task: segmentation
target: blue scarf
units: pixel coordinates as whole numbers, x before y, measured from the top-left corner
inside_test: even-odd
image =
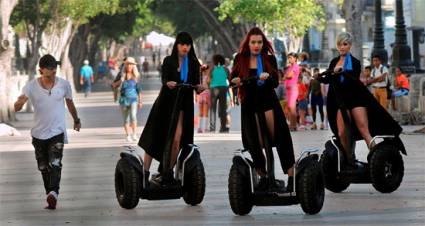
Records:
[[[188,75],[188,57],[186,54],[183,59],[183,61],[180,68],[180,78],[183,83],[187,83]]]
[[[344,67],[344,72],[352,71],[353,70],[352,66],[352,62],[351,55],[350,53],[347,53],[345,58],[344,60],[343,69]],[[340,82],[342,83],[344,82],[344,78],[343,74],[340,78]]]
[[[257,76],[260,78],[261,73],[263,73],[263,69],[262,60],[261,53],[257,55]],[[259,86],[263,86],[265,82],[266,81],[264,81],[260,79],[257,80],[257,85]]]

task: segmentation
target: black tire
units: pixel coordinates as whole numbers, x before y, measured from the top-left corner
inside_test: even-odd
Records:
[[[196,164],[196,165],[192,170],[191,172],[184,176],[184,191],[183,198],[186,203],[190,205],[194,206],[202,202],[205,192],[205,175],[204,168],[202,162],[200,162]]]
[[[404,174],[404,165],[402,157],[399,151],[394,147],[390,145],[386,144],[382,144],[375,148],[371,154],[370,161],[370,174],[373,187],[378,191],[384,193],[390,193],[396,190],[400,185],[402,181]]]
[[[324,181],[323,174],[320,166],[318,162],[313,162],[307,166],[300,174],[296,176],[297,180],[297,185],[296,189],[298,198],[300,203],[303,210],[306,214],[317,214],[322,209],[324,201],[325,194]]]
[[[252,200],[252,196],[250,188],[251,188],[250,182],[250,178],[242,175],[237,168],[237,165],[233,164],[230,171],[229,175],[228,184],[228,192],[230,204],[232,210],[235,214],[240,215],[245,215],[249,213],[252,209],[253,205]]]
[[[131,209],[135,208],[138,204],[140,196],[142,185],[140,174],[136,169],[129,164],[128,160],[124,159],[120,159],[116,165],[115,176],[115,189],[116,195],[119,205],[123,208],[127,209]]]
[[[342,180],[343,179],[338,176],[338,168],[337,170],[338,164],[338,159],[329,152],[333,151],[337,152],[337,150],[324,150],[321,156],[320,161],[321,166],[324,177],[325,187],[329,190],[335,193],[339,193],[345,190],[349,187],[350,183]]]

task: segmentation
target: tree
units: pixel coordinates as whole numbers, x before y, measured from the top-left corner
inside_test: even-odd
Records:
[[[11,104],[13,100],[10,100],[8,86],[9,81],[8,77],[10,77],[11,73],[11,60],[14,52],[9,46],[10,41],[9,38],[9,22],[10,16],[14,8],[17,3],[17,0],[0,0],[0,57],[0,122],[5,122],[10,121],[13,117],[13,109],[11,108]]]
[[[220,5],[220,1],[216,0],[193,0],[181,1],[177,4],[166,0],[157,0],[152,3],[151,7],[155,15],[161,18],[165,18],[173,23],[176,32],[181,31],[186,31],[190,33],[194,39],[202,37],[212,36],[217,41],[218,45],[217,51],[227,57],[231,57],[234,52],[237,51],[242,37],[248,30],[250,26],[245,22],[235,23],[229,18],[223,20],[219,20],[219,15],[216,9]]]
[[[344,0],[342,6],[342,14],[345,20],[346,24],[346,28],[347,32],[350,32],[353,36],[353,44],[351,50],[352,55],[359,59],[362,64],[363,62],[363,53],[362,44],[363,46],[362,37],[361,20],[362,14],[364,10],[365,4],[365,0]]]
[[[278,32],[286,37],[286,52],[298,52],[301,46],[303,36],[310,27],[315,26],[321,29],[323,23],[324,13],[322,6],[316,0],[247,0],[243,1],[235,0],[222,0],[218,10],[220,14],[220,19],[231,18],[237,22],[243,20],[253,22],[258,26],[267,32]]]

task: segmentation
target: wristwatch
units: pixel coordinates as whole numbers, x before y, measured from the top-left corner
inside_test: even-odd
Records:
[[[80,118],[78,118],[75,120],[74,121],[75,124],[80,124],[81,122],[80,123]]]

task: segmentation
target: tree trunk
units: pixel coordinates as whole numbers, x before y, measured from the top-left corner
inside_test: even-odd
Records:
[[[342,12],[346,23],[346,30],[353,35],[353,42],[351,52],[353,56],[360,60],[361,64],[363,64],[362,33],[361,23],[361,19],[363,11],[365,4],[365,0],[344,0]]]
[[[14,111],[12,107],[13,100],[11,100],[9,94],[8,90],[9,84],[9,78],[11,74],[11,60],[13,56],[14,50],[8,46],[13,41],[9,39],[9,22],[10,16],[14,8],[17,3],[17,0],[0,0],[0,64],[0,122],[7,122],[14,119]]]
[[[215,7],[210,8],[206,4],[211,3],[212,2],[198,0],[194,0],[194,3],[199,6],[203,13],[203,17],[206,24],[210,26],[212,31],[214,31],[214,37],[218,40],[222,40],[221,44],[225,45],[223,49],[226,49],[226,53],[222,53],[226,56],[229,57],[233,56],[231,55],[238,50],[239,44],[233,36],[232,35],[232,31],[225,27],[221,21],[219,21],[215,11],[214,12]]]
[[[88,53],[88,48],[87,43],[86,41],[90,33],[90,26],[87,24],[85,24],[80,26],[79,25],[77,33],[74,35],[70,44],[69,54],[68,54],[71,65],[72,63],[73,70],[72,74],[73,76],[74,84],[77,89],[77,90],[81,89],[81,86],[79,82],[79,71],[82,65],[84,58],[86,58]]]

